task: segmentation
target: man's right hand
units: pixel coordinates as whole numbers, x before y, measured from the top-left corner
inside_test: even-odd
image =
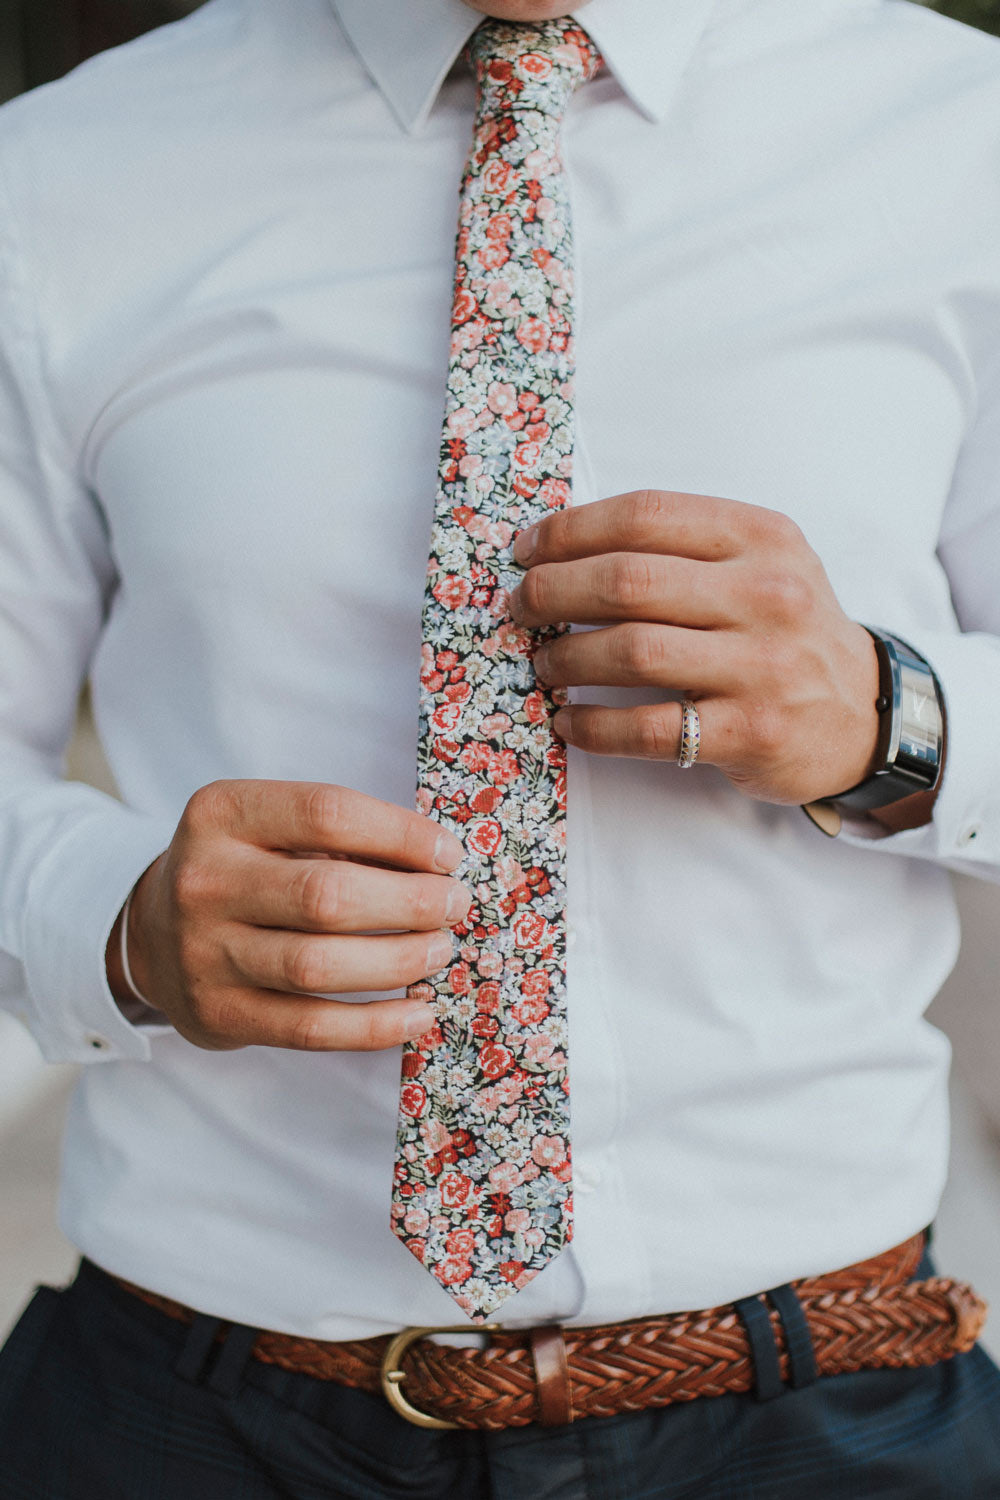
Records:
[[[425,1033],[436,1020],[430,1006],[405,999],[345,1002],[316,998],[317,994],[391,990],[425,978],[449,964],[454,949],[450,928],[463,920],[472,901],[468,889],[448,875],[464,857],[460,840],[429,818],[357,792],[333,785],[259,780],[213,782],[191,797],[168,849],[150,866],[136,885],[129,915],[128,956],[137,986],[185,1038],[214,1051],[261,1045],[310,1050],[378,1050]],[[120,914],[107,944],[108,980],[119,1002],[130,995],[120,964]]]

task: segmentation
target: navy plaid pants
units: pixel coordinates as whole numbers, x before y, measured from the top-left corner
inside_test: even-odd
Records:
[[[981,1349],[921,1371],[868,1372],[832,1377],[762,1402],[749,1395],[729,1395],[621,1417],[587,1419],[564,1428],[527,1427],[494,1434],[423,1431],[398,1418],[379,1397],[269,1367],[245,1357],[250,1333],[239,1330],[197,1370],[189,1330],[131,1296],[86,1262],[75,1283],[63,1292],[41,1287],[0,1355],[0,1500],[418,1500],[872,1500],[1000,1500],[1000,1373]]]

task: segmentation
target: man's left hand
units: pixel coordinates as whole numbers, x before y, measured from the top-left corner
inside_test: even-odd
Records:
[[[513,555],[528,571],[509,601],[514,620],[529,629],[569,622],[601,628],[562,635],[539,648],[534,659],[538,678],[549,686],[610,685],[659,688],[696,700],[701,720],[701,759],[719,767],[738,789],[757,799],[784,804],[806,803],[845,791],[873,772],[878,732],[878,664],[871,636],[842,611],[821,563],[794,522],[780,512],[719,498],[647,489],[554,513],[518,536]],[[619,708],[579,704],[558,711],[554,727],[569,743],[593,754],[677,760],[683,711],[678,701]]]

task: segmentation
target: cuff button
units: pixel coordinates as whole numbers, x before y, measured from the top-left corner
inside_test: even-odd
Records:
[[[106,1038],[98,1034],[89,1034],[86,1039],[89,1046],[96,1051],[106,1051],[110,1049],[110,1043]]]

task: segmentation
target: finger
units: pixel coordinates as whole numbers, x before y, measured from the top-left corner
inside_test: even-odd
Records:
[[[694,631],[639,622],[627,622],[604,629],[563,635],[540,647],[533,658],[538,679],[549,686],[594,685],[657,686],[699,695],[733,693],[740,685],[742,675],[738,653],[724,632]]]
[[[473,896],[459,881],[442,875],[398,872],[344,860],[294,859],[249,849],[233,877],[232,914],[239,920],[257,926],[323,933],[361,933],[383,931],[422,932],[458,925],[467,914]]]
[[[451,872],[465,855],[461,843],[450,831],[412,811],[353,790],[331,784],[253,780],[215,781],[195,794],[184,813],[190,827],[227,831],[232,837],[270,849],[336,853],[376,859],[404,869]]]
[[[517,623],[533,628],[562,621],[597,623],[608,620],[636,619],[703,629],[730,625],[738,620],[738,603],[734,591],[738,581],[732,570],[684,558],[667,557],[649,553],[618,552],[559,563],[542,564],[531,568],[509,598],[510,613]]]
[[[657,490],[642,490],[555,512],[521,534],[514,543],[514,559],[525,566],[622,551],[669,554],[707,561],[719,561],[739,555],[772,527],[776,533],[784,527],[790,530],[793,524],[778,513],[744,503],[718,497]]]
[[[677,762],[679,755],[682,724],[682,705],[675,702],[615,709],[594,705],[574,705],[560,710],[553,719],[557,733],[569,743],[591,754]],[[698,701],[701,730],[699,761],[712,761],[713,705]]]
[[[326,936],[298,934],[260,928],[242,928],[228,942],[227,957],[235,978],[255,986],[285,992],[314,995],[392,990],[437,973],[452,960],[454,946],[451,932],[394,934],[382,936]]]
[[[362,1003],[303,998],[297,995],[257,991],[233,991],[209,1027],[203,1029],[199,1039],[218,1050],[257,1045],[309,1051],[381,1051],[425,1034],[436,1021],[430,1006],[406,998]]]

